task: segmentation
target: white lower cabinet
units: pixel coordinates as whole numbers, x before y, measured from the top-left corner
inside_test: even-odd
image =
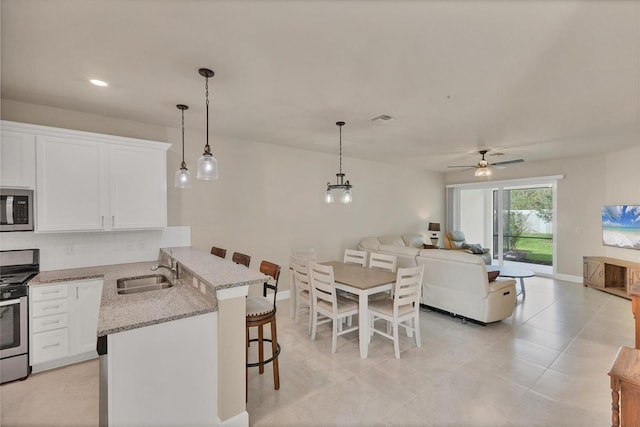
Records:
[[[30,364],[34,372],[50,369],[72,363],[97,357],[96,348],[96,337],[99,309],[103,283],[102,279],[91,279],[34,286],[30,288]]]

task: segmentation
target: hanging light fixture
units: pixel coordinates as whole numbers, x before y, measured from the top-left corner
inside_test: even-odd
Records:
[[[336,174],[336,184],[327,183],[327,189],[325,195],[325,203],[333,203],[334,199],[333,190],[342,190],[340,197],[340,201],[346,204],[352,202],[352,195],[351,190],[352,186],[347,179],[345,183],[344,178],[345,174],[342,171],[342,127],[346,124],[342,121],[335,122],[340,130],[340,146],[339,157],[340,161],[339,166],[339,173]]]
[[[175,188],[191,188],[191,175],[187,168],[185,160],[184,152],[185,148],[184,139],[184,111],[189,108],[187,105],[179,104],[176,107],[181,110],[182,114],[182,160],[180,168],[175,175]]]
[[[197,177],[198,179],[209,180],[218,180],[218,168],[217,161],[211,152],[211,149],[209,143],[209,102],[208,79],[214,76],[214,72],[212,70],[205,68],[199,68],[199,74],[206,78],[205,88],[206,92],[206,143],[203,154],[198,160]]]

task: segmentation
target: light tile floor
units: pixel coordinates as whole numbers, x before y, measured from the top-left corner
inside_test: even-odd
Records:
[[[303,315],[299,324],[291,322],[288,300],[280,301],[278,307],[278,337],[282,347],[280,359],[281,389],[274,391],[271,365],[266,366],[264,375],[259,375],[256,367],[250,370],[248,410],[252,426],[552,426],[605,426],[611,423],[609,379],[607,374],[619,346],[634,346],[634,332],[630,301],[573,283],[536,277],[527,279],[527,295],[524,301],[519,296],[513,317],[484,327],[430,311],[421,311],[422,347],[417,349],[413,340],[403,335],[401,339],[401,360],[394,359],[392,342],[376,335],[372,339],[367,360],[359,359],[357,331],[338,338],[337,354],[331,354],[331,325],[320,325],[317,340],[311,341],[307,335],[307,314]],[[25,381],[0,386],[0,425],[5,426],[30,425],[97,426],[97,360],[33,375]]]

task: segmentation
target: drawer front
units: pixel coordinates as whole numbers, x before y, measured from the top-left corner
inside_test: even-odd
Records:
[[[45,301],[55,299],[66,298],[68,294],[68,286],[65,282],[64,284],[52,285],[40,286],[36,286],[30,287],[30,299],[35,302],[38,301]]]
[[[67,313],[69,304],[67,299],[62,299],[60,300],[45,301],[37,302],[33,303],[32,317],[36,317],[45,316],[57,314]]]
[[[47,331],[56,329],[65,328],[68,326],[68,314],[64,313],[64,314],[51,315],[47,316],[34,318],[32,322],[32,332],[34,333]]]
[[[36,333],[32,334],[32,339],[33,349],[32,347],[33,356],[32,363],[35,364],[41,363],[61,358],[68,355],[68,347],[69,343],[68,334],[68,328],[51,331]]]

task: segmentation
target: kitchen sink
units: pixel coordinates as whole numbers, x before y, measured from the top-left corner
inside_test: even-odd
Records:
[[[173,287],[173,285],[166,276],[157,274],[156,275],[152,275],[119,279],[117,281],[117,294],[130,294],[165,289]]]

